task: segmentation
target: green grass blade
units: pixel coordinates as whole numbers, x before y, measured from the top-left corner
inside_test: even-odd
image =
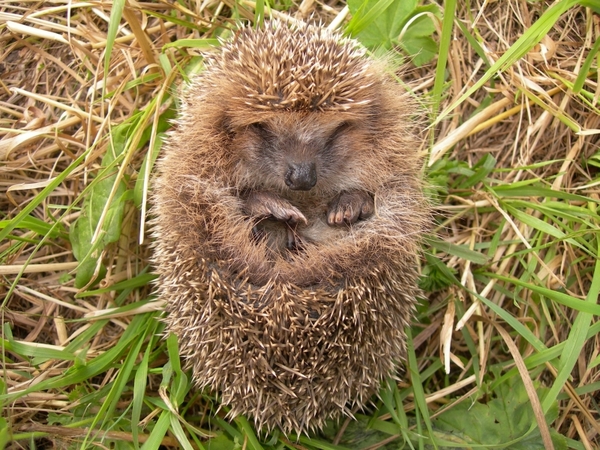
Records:
[[[415,406],[422,417],[431,438],[432,438],[431,443],[436,450],[437,448],[437,444],[433,437],[433,429],[426,400],[422,382],[421,375],[419,372],[417,360],[413,343],[411,330],[407,328],[407,359],[408,357],[407,367],[414,393]],[[418,445],[422,446],[423,444],[421,439]],[[419,422],[418,417],[417,420]]]
[[[170,418],[170,429],[177,440],[181,446],[185,450],[193,450],[193,448],[189,441],[177,416],[171,413]]]
[[[256,435],[254,432],[252,427],[248,421],[244,416],[239,416],[235,418],[235,421],[238,425],[240,429],[247,438],[248,440],[248,445],[250,449],[257,450],[264,450],[261,444],[260,444]]]
[[[575,94],[579,94],[581,91],[587,79],[592,65],[594,61],[597,57],[600,49],[600,35],[596,40],[589,52],[584,62],[581,67],[578,75],[572,89]]]
[[[106,45],[104,57],[104,80],[108,79],[109,73],[110,61],[117,33],[120,25],[123,12],[126,2],[125,0],[114,0],[111,5],[111,10],[109,24],[106,39]],[[105,93],[105,85],[103,88],[103,94]]]
[[[442,98],[447,64],[452,38],[452,34],[456,8],[456,0],[448,0],[444,2],[444,9],[442,25],[442,32],[440,37],[439,52],[432,95],[433,101],[433,110],[438,111]]]
[[[547,412],[563,388],[580,356],[582,350],[587,340],[587,334],[593,318],[593,313],[580,310],[579,311],[570,331],[560,358],[560,369],[552,386],[542,402],[543,412]],[[600,293],[600,259],[596,261],[592,282],[585,303],[590,305],[597,306]],[[598,254],[600,254],[600,240],[598,240]]]
[[[159,418],[156,422],[147,440],[142,447],[142,450],[158,450],[161,448],[163,439],[166,435],[170,425],[172,413],[168,410],[164,410],[161,414]]]
[[[133,388],[133,395],[131,419],[132,433],[134,448],[139,449],[139,423],[145,395],[146,395],[147,379],[149,368],[150,354],[151,356],[155,343],[155,339],[151,338],[135,373]]]
[[[515,278],[506,277],[501,275],[490,273],[483,274],[484,275],[523,287],[544,296],[549,298],[554,301],[575,310],[600,317],[600,305],[597,305],[596,302],[583,301],[566,294],[542,287],[538,285],[521,281]]]

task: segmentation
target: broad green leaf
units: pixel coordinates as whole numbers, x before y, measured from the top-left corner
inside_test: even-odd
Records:
[[[151,173],[162,146],[163,145],[164,133],[160,133],[155,140],[153,148],[148,151],[142,163],[134,189],[134,202],[137,207],[140,207],[143,201],[144,195],[144,190],[149,188],[148,183],[149,185],[150,173]]]
[[[356,0],[352,0],[348,3],[348,7],[352,15],[352,18],[346,28],[347,33],[355,37],[368,28],[376,27],[372,23],[384,14],[388,8],[395,0],[374,0],[368,1]],[[409,0],[408,4],[413,5],[414,9],[415,0]],[[375,46],[380,47],[382,42],[377,42]]]
[[[420,66],[432,60],[438,53],[438,47],[434,40],[428,36],[413,36],[409,31],[402,40],[400,46],[405,50],[407,54],[412,56],[411,60],[414,65]]]
[[[103,169],[93,181],[84,202],[80,217],[76,221],[71,228],[70,237],[74,255],[80,263],[76,273],[75,286],[81,288],[90,282],[98,265],[101,253],[105,246],[118,240],[121,234],[121,224],[124,211],[126,196],[126,186],[123,180],[117,180],[116,162],[127,146],[127,137],[133,123],[128,122],[116,127],[113,131],[111,144],[102,161]],[[115,183],[119,184],[111,203],[111,194]],[[98,226],[102,227],[97,239],[93,242]],[[99,223],[103,216],[103,223]],[[101,268],[100,278],[103,273]]]
[[[390,1],[368,0],[348,0],[348,6],[353,17],[347,28],[348,32],[358,39],[363,45],[370,49],[389,50],[396,46],[400,46],[412,58],[413,64],[420,65],[432,59],[437,53],[437,45],[431,37],[435,30],[435,26],[428,14],[439,14],[438,6],[432,5],[417,7],[417,0],[396,0]]]
[[[224,434],[220,432],[217,437],[211,439],[204,444],[205,450],[239,450],[239,445],[235,443]]]
[[[531,425],[535,423],[535,417],[526,390],[520,378],[515,376],[498,386],[494,393],[494,398],[485,404],[478,402],[463,401],[438,416],[434,421],[435,427],[464,439],[465,444],[494,446],[493,448],[509,448],[513,450],[543,450],[544,446],[538,430],[529,433]],[[567,448],[565,439],[556,432],[552,432],[552,439],[556,450]],[[558,416],[558,410],[556,402],[546,418],[550,423]],[[548,390],[544,388],[540,388],[541,393]]]
[[[392,47],[394,42],[398,38],[403,26],[407,22],[417,5],[417,0],[412,0],[404,1],[394,0],[369,26],[354,36],[364,45],[369,48],[377,48],[381,47],[388,49]],[[366,11],[372,11],[382,3],[377,0],[348,0],[348,6],[352,14],[356,14],[360,6]]]

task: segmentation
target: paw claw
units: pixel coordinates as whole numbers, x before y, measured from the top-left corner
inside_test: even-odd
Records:
[[[362,219],[366,219],[372,215],[374,211],[374,201],[370,194],[362,191],[352,191],[348,192],[341,192],[329,203],[328,208],[327,221],[330,226],[350,225]]]
[[[294,226],[300,222],[307,223],[306,217],[294,206],[286,200],[275,194],[267,192],[260,192],[256,191],[251,193],[246,201],[244,209],[245,213],[252,217],[260,219],[261,218],[271,217],[276,220],[284,222]]]

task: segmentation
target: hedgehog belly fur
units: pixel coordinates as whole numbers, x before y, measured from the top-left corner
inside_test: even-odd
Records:
[[[250,415],[258,428],[281,428],[284,433],[301,433],[321,428],[328,419],[351,414],[352,408],[365,405],[387,377],[393,376],[405,353],[405,327],[410,323],[418,293],[416,263],[421,236],[428,229],[429,209],[422,190],[420,145],[421,113],[411,98],[382,67],[381,63],[368,58],[356,42],[309,24],[293,28],[273,20],[261,30],[243,29],[206,60],[206,70],[195,77],[183,98],[180,117],[158,162],[153,194],[154,265],[159,275],[157,291],[166,304],[166,329],[178,335],[181,354],[192,371],[196,385],[219,392],[231,415]]]

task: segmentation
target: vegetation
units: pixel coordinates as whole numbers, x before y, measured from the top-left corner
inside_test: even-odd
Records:
[[[241,0],[193,2],[24,2],[0,2],[0,276],[1,316],[0,445],[12,448],[73,448],[326,449],[431,448],[590,449],[600,447],[600,306],[598,302],[600,287],[600,140],[599,89],[600,6],[592,0],[478,2],[375,0],[276,2]],[[368,411],[357,412],[356,419],[331,424],[318,436],[261,435],[243,416],[229,421],[216,393],[196,391],[179,362],[176,337],[162,338],[161,304],[152,294],[148,221],[152,166],[175,113],[179,86],[202,68],[202,54],[232,34],[241,21],[259,23],[266,17],[315,20],[355,37],[376,54],[385,54],[407,65],[401,78],[431,111],[431,139],[425,143],[429,189],[436,204],[436,228],[424,246],[421,271],[424,297],[410,332],[408,356],[401,381],[390,381]]]

